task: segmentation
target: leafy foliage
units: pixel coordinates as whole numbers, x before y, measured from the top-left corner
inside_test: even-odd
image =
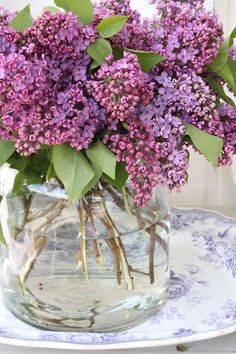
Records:
[[[92,2],[89,0],[54,0],[55,4],[60,7],[66,10],[66,11],[70,11],[74,13],[74,14],[78,16],[79,21],[85,25],[90,25],[93,19],[94,13]]]
[[[102,20],[97,27],[97,29],[101,37],[105,38],[109,38],[120,32],[128,20],[129,18],[129,16],[112,16]]]
[[[224,90],[223,86],[212,77],[211,77],[207,79],[208,82],[212,88],[217,93],[218,97],[224,100],[224,102],[230,105],[235,109],[236,109],[236,106],[233,100],[228,96],[227,95]]]
[[[116,178],[116,159],[114,154],[98,139],[96,143],[91,146],[86,152],[87,157],[95,164],[100,167],[101,170],[111,178],[114,179]]]
[[[32,26],[32,22],[33,23],[31,14],[30,9],[30,5],[27,5],[23,10],[19,12],[15,18],[11,21],[9,25],[16,30],[22,32],[26,29]]]
[[[214,62],[209,65],[208,66],[208,70],[219,75],[229,86],[235,93],[236,91],[236,65],[229,57],[229,49],[233,44],[236,37],[236,27],[231,34],[222,45],[219,51],[219,53],[217,57]]]
[[[106,57],[110,54],[112,54],[112,48],[109,42],[101,37],[94,42],[87,48],[87,51],[91,58],[94,59],[95,63],[100,65],[106,62]]]
[[[148,72],[154,67],[166,59],[165,57],[157,53],[153,52],[149,52],[133,50],[125,48],[115,48],[113,49],[116,60],[122,58],[123,54],[123,53],[125,50],[133,54],[137,55],[142,71],[147,72]]]
[[[25,171],[20,172],[17,174],[15,179],[14,184],[12,191],[12,195],[13,197],[23,195],[25,195],[29,193],[27,186],[34,184],[39,184],[42,182],[42,178],[38,175],[39,174],[29,167],[23,170]]]
[[[95,171],[89,163],[85,156],[80,152],[78,152],[66,145],[56,145],[53,150],[53,163],[55,171],[58,177],[64,185],[68,197],[71,202],[75,202],[81,198],[86,193],[89,183],[91,183],[95,176]]]
[[[68,5],[67,5],[65,0],[54,0],[54,2],[58,7],[62,8],[66,11],[70,11],[70,9]]]
[[[52,13],[57,13],[61,11],[57,8],[52,6],[50,6],[43,8],[43,12],[42,10],[43,13],[48,11]]]
[[[104,175],[105,180],[106,180],[110,183],[117,189],[122,193],[122,189],[124,186],[128,178],[128,174],[126,170],[126,164],[122,162],[117,162],[116,168],[116,172],[115,179],[113,179],[106,175]]]
[[[88,184],[84,189],[83,191],[83,195],[84,195],[90,191],[91,191],[92,187],[93,189],[99,181],[103,174],[102,169],[101,171],[100,167],[95,164],[92,163],[92,165],[95,175],[93,179]]]
[[[13,142],[5,140],[0,140],[0,166],[2,166],[8,159],[13,153],[15,150],[15,144]]]
[[[209,65],[208,66],[209,70],[216,73],[223,69],[226,64],[227,64],[229,55],[228,52],[229,52],[229,48],[233,45],[234,40],[236,37],[236,28],[234,28],[234,29],[229,37],[225,40],[220,49],[217,57],[214,61],[214,62]]]
[[[209,134],[190,124],[186,123],[185,124],[186,130],[186,134],[190,137],[193,144],[203,155],[204,157],[216,167],[217,167],[220,154],[221,154],[223,147],[223,139],[220,138]]]
[[[6,242],[4,236],[1,224],[0,225],[0,243],[6,246]]]

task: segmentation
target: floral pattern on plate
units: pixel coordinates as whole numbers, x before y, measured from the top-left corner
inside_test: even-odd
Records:
[[[236,302],[232,295],[236,293],[236,220],[224,217],[213,212],[201,210],[185,210],[173,209],[172,218],[171,265],[171,276],[169,300],[158,314],[142,324],[126,331],[117,333],[64,333],[43,331],[25,324],[14,317],[4,306],[0,297],[0,342],[11,344],[24,345],[39,347],[73,349],[92,349],[96,350],[104,348],[111,349],[154,346],[160,346],[210,338],[233,332],[236,328]]]

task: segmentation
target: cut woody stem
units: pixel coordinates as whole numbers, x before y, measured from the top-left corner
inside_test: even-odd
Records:
[[[105,201],[101,201],[100,203],[104,218],[108,224],[114,239],[117,249],[118,247],[119,253],[120,261],[123,271],[128,290],[130,290],[134,288],[133,279],[130,272],[130,266],[129,266],[124,247],[119,233],[108,211],[104,202]]]
[[[24,265],[19,278],[21,284],[25,284],[39,256],[46,244],[48,239],[48,237],[43,236],[39,236],[34,239],[34,245],[33,249]]]
[[[93,227],[95,234],[98,239],[99,240],[93,240],[93,242],[96,254],[96,259],[97,263],[103,264],[103,260],[99,238],[100,234],[95,221],[91,210],[89,215],[91,223]]]
[[[40,254],[44,248],[47,242],[48,238],[45,236],[36,236],[36,234],[40,232],[48,225],[58,216],[60,215],[62,211],[65,207],[68,201],[63,200],[63,202],[61,199],[49,213],[45,215],[45,218],[41,224],[34,230],[33,229],[32,236],[34,241],[32,250],[23,267],[23,269],[20,275],[19,276],[19,280],[23,289],[25,288],[25,284],[29,276],[32,271],[35,264]]]
[[[79,264],[78,262],[78,267],[80,267],[82,265],[84,273],[85,273],[87,280],[89,280],[88,272],[87,259],[87,246],[86,229],[86,225],[88,218],[88,212],[87,214],[83,204],[83,200],[81,199],[79,203],[79,207],[77,207],[78,213],[79,211],[80,221],[80,229],[79,233],[78,238],[80,238],[80,250],[78,256]]]
[[[106,240],[106,242],[108,246],[111,250],[113,254],[114,258],[114,270],[116,275],[117,285],[119,286],[121,285],[121,281],[122,273],[120,265],[120,256],[119,249],[116,244],[115,240],[112,238],[113,236],[110,231],[109,228],[109,224],[105,224],[107,223],[104,221],[104,225],[107,227],[108,233],[111,237]]]
[[[27,197],[24,197],[24,218],[22,223],[19,227],[15,228],[14,228],[13,232],[14,232],[13,236],[15,241],[16,241],[19,234],[24,228],[24,226],[28,223],[29,219],[30,206],[31,206],[32,195],[31,194],[27,200]]]
[[[148,276],[152,285],[155,281],[154,266],[155,244],[157,241],[162,247],[168,254],[168,249],[166,243],[158,234],[156,229],[156,225],[146,228],[140,210],[135,207],[131,208],[126,199],[126,207],[132,214],[136,215],[140,229],[147,235],[147,232],[150,236],[149,253],[149,273],[144,272],[129,265],[127,257],[121,236],[106,206],[105,202],[102,199],[99,203],[103,215],[101,220],[105,227],[109,237],[105,240],[113,255],[114,259],[114,269],[116,276],[118,286],[120,286],[122,281],[122,274],[124,274],[124,278],[128,289],[130,290],[134,288],[132,273]],[[20,275],[19,279],[22,289],[25,289],[25,284],[40,254],[46,245],[48,238],[39,234],[43,232],[45,227],[49,225],[60,214],[67,204],[67,200],[59,200],[51,205],[51,208],[41,213],[39,217],[31,219],[28,217],[29,213],[29,207],[27,210],[26,224],[34,220],[42,219],[40,225],[35,228],[32,232],[34,243]],[[88,242],[86,234],[86,224],[90,221],[97,239],[92,240],[97,263],[101,264],[103,260],[101,248],[99,240],[100,234],[94,218],[92,206],[88,204],[82,198],[77,207],[80,219],[80,228],[78,236],[80,239],[80,249],[78,253],[78,265],[83,267],[83,270],[86,275],[87,280],[89,280],[87,257],[87,250]],[[164,223],[160,222],[156,224],[167,232],[169,227]],[[125,197],[129,191],[125,191],[123,203],[125,202]]]
[[[123,187],[122,190],[124,202],[126,211],[127,211],[128,215],[132,215],[132,213],[129,203],[128,195],[125,187]]]
[[[154,224],[150,229],[150,236],[149,253],[149,268],[150,282],[152,285],[155,281],[154,266],[155,244],[155,231],[156,227]]]

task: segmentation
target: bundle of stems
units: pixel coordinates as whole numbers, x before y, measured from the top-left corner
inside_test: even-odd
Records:
[[[98,222],[103,224],[107,234],[104,239],[112,254],[114,259],[114,270],[117,286],[121,286],[123,278],[127,288],[129,290],[134,289],[134,282],[133,275],[134,273],[149,277],[151,284],[155,283],[155,264],[156,244],[159,244],[168,255],[168,246],[164,240],[157,232],[157,226],[161,227],[167,232],[169,232],[168,227],[165,223],[159,221],[150,226],[144,219],[141,212],[132,202],[132,194],[127,188],[123,188],[123,196],[119,195],[110,185],[105,185],[100,183],[93,196],[82,198],[75,206],[79,220],[78,247],[77,259],[78,261],[78,268],[81,268],[89,282],[89,271],[87,259],[88,249],[91,241],[93,246],[92,248],[95,255],[96,261],[99,265],[103,263],[103,256],[100,242],[101,236],[99,231]],[[26,283],[41,253],[47,244],[48,238],[46,230],[48,226],[55,222],[55,219],[60,216],[63,211],[69,204],[66,199],[59,199],[54,201],[50,206],[35,217],[30,217],[30,213],[32,200],[32,196],[25,199],[24,212],[25,212],[24,221],[20,228],[16,228],[13,236],[16,243],[19,232],[23,232],[29,222],[36,221],[36,227],[31,230],[31,234],[32,245],[28,253],[19,275],[19,279],[22,289],[26,289]],[[149,238],[149,270],[145,272],[141,270],[133,268],[129,263],[124,243],[124,238],[120,233],[115,222],[110,214],[103,193],[108,192],[114,203],[125,211],[130,215],[134,215],[137,219],[137,223],[144,236]],[[99,208],[99,221],[94,209],[94,200],[96,200],[96,208]],[[93,233],[92,241],[88,234],[88,225],[90,226],[89,231]]]

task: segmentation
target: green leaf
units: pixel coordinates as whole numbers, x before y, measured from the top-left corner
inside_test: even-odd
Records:
[[[54,2],[58,7],[62,8],[66,11],[69,12],[70,10],[69,6],[66,4],[65,0],[54,0]]]
[[[29,156],[26,157],[22,156],[15,152],[8,160],[8,164],[9,163],[11,168],[15,169],[22,172],[22,170],[23,172],[29,163]]]
[[[235,27],[231,34],[224,42],[221,46],[217,57],[211,64],[207,66],[210,71],[215,72],[215,73],[220,71],[226,64],[228,60],[229,56],[229,49],[233,44],[236,37],[236,29]]]
[[[230,36],[222,45],[219,50],[218,56],[217,57],[214,61],[214,62],[207,66],[209,70],[213,72],[217,72],[221,70],[225,65],[227,62],[229,54],[228,52],[229,50],[229,46]]]
[[[115,179],[116,173],[116,159],[114,154],[99,140],[97,140],[97,142],[93,144],[90,148],[86,150],[86,154],[89,159],[95,164],[100,167],[102,171],[110,177],[110,178]]]
[[[54,13],[58,13],[61,11],[57,8],[52,6],[48,6],[48,7],[43,8],[42,13],[46,12],[50,12],[54,14]]]
[[[212,88],[217,94],[219,98],[223,99],[226,103],[230,105],[235,109],[236,109],[236,106],[233,100],[228,96],[226,94],[224,90],[224,88],[218,81],[211,77],[210,76],[207,80],[210,85]]]
[[[111,179],[109,176],[105,175],[104,174],[104,178],[122,193],[122,188],[124,187],[127,180],[129,176],[126,170],[126,164],[122,162],[117,162],[116,169],[116,174],[115,179]]]
[[[15,144],[13,142],[5,140],[0,140],[0,166],[2,166],[14,152],[15,150]]]
[[[227,63],[218,73],[218,74],[229,86],[235,93],[236,91],[236,84],[235,75],[234,71],[233,71],[236,66],[236,64],[234,63],[229,59]]]
[[[99,64],[95,61],[93,61],[90,67],[91,70],[93,70],[99,67],[101,65]]]
[[[57,177],[56,174],[56,172],[55,172],[53,164],[50,164],[50,165],[47,172],[46,176],[48,181],[50,181],[52,179]]]
[[[23,171],[18,173],[15,178],[14,184],[11,195],[13,197],[25,195],[29,193],[27,186],[33,184],[37,184],[42,182],[42,178],[38,175],[38,173],[29,167],[28,167]]]
[[[1,224],[0,225],[0,243],[1,243],[5,246],[7,246],[4,236]]]
[[[83,190],[83,196],[89,192],[95,185],[96,187],[96,185],[100,179],[103,173],[99,166],[96,165],[92,163],[92,167],[94,171],[95,175],[94,177]]]
[[[11,194],[12,197],[20,196],[28,194],[29,192],[27,188],[27,179],[24,173],[20,172],[16,175],[13,187]]]
[[[236,64],[230,57],[228,60],[228,65],[233,77],[235,82],[236,82]]]
[[[93,179],[95,177],[95,173],[92,167],[82,153],[76,151],[70,147],[66,145],[56,145],[53,149],[53,163],[55,171],[58,177],[64,185],[68,198],[72,202],[76,202],[83,196],[84,190]]]
[[[97,27],[97,31],[98,31],[101,37],[105,38],[109,38],[113,36],[121,31],[128,20],[129,18],[129,16],[112,16],[102,20]]]
[[[33,23],[31,14],[30,9],[30,5],[27,5],[23,10],[19,12],[15,18],[9,23],[10,26],[16,30],[22,32],[26,29],[32,26]]]
[[[204,157],[216,167],[218,166],[218,161],[223,149],[223,139],[213,135],[211,135],[188,123],[184,123],[186,130],[186,134],[190,137],[192,142],[197,149],[202,153]]]
[[[92,23],[94,14],[93,6],[91,0],[54,0],[55,4],[60,7],[66,10],[66,11],[70,11],[74,13],[74,14],[78,16],[79,21],[85,25],[88,25]]]
[[[137,55],[141,68],[143,72],[148,72],[154,67],[166,59],[165,57],[157,53],[153,52],[138,51],[124,48],[117,48],[117,47],[113,49],[114,55],[117,60],[122,58],[124,53],[122,52],[127,51],[133,54]]]
[[[48,158],[48,151],[46,150],[42,150],[37,153],[30,156],[29,157],[30,162],[29,163],[30,168],[36,172],[41,176],[47,175],[46,174],[50,165],[50,161]]]
[[[220,108],[222,103],[221,102],[219,98],[216,98],[216,107],[217,109]]]
[[[87,48],[87,51],[90,56],[96,63],[100,65],[106,62],[106,57],[110,54],[112,54],[112,48],[109,42],[101,37],[94,42]]]

